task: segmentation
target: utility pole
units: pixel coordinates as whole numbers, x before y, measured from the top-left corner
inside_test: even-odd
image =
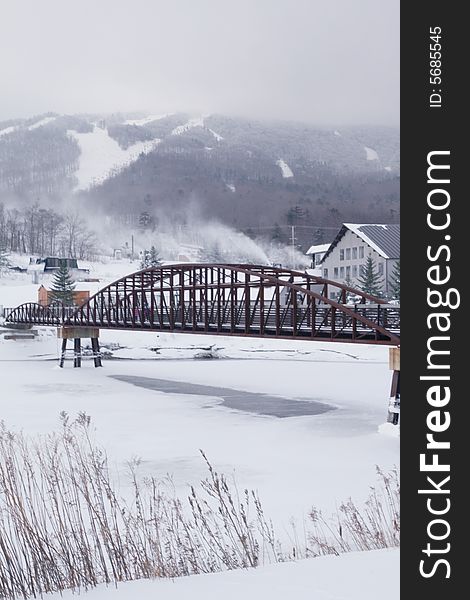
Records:
[[[131,260],[134,260],[134,236],[135,235],[131,234]]]
[[[292,256],[291,260],[292,264],[292,268],[295,268],[295,227],[293,224],[291,227],[291,252]]]

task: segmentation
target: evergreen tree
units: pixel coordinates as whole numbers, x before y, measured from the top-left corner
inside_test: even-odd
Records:
[[[61,301],[65,306],[73,306],[73,292],[75,288],[75,285],[65,261],[60,261],[59,270],[54,273],[54,277],[52,283],[50,296],[52,301]]]
[[[274,242],[281,244],[286,242],[286,237],[277,221],[274,225],[273,231],[271,239]]]
[[[139,219],[139,225],[140,229],[145,230],[149,229],[151,227],[152,223],[152,218],[148,212],[144,211],[140,214]]]
[[[349,287],[354,288],[354,286],[353,281],[352,281],[350,276],[347,276],[344,281],[345,285]],[[354,298],[355,294],[349,291],[347,291],[346,294],[346,302],[348,302]]]
[[[382,290],[383,280],[377,271],[376,268],[375,262],[370,255],[369,255],[363,268],[362,275],[358,280],[360,285],[360,289],[364,292],[377,297],[382,297]]]
[[[160,258],[159,254],[155,246],[152,245],[149,255],[149,259],[148,259],[150,268],[151,267],[157,267],[161,266],[162,262]]]
[[[141,270],[153,267],[157,267],[161,266],[162,262],[155,246],[153,244],[150,250],[145,249],[142,251],[141,258],[140,266]]]
[[[400,301],[400,261],[397,261],[394,266],[391,277],[392,277],[391,286],[391,298],[394,300]]]
[[[140,268],[141,270],[146,269],[150,267],[150,253],[148,250],[144,249],[141,254]]]
[[[306,211],[300,206],[296,205],[296,206],[290,208],[287,212],[287,221],[289,225],[295,225],[301,223],[305,219],[306,215]]]
[[[0,248],[0,277],[2,273],[6,269],[10,266],[10,262],[8,257],[8,253],[5,247],[3,246],[1,247]]]

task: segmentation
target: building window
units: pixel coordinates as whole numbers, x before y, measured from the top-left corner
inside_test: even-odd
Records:
[[[346,260],[350,260],[351,258],[351,250],[352,249],[348,248],[346,250]]]
[[[341,261],[344,260],[344,249],[340,249],[340,259]]]
[[[344,279],[344,274],[345,270],[344,267],[340,267],[340,278],[343,279]]]
[[[339,275],[338,272],[339,270],[336,266],[334,269],[334,278],[337,279],[338,279]]]
[[[352,250],[352,257],[353,259],[357,259],[357,247],[353,247]]]
[[[357,265],[353,265],[352,270],[352,274],[354,278],[356,278],[358,274],[358,270]]]
[[[365,247],[361,246],[359,248],[359,257],[360,259],[364,258],[364,248]]]
[[[315,265],[319,265],[323,257],[323,254],[319,253],[318,253],[316,254],[315,255]]]
[[[324,278],[328,278],[328,268],[324,268],[323,271],[323,276]]]
[[[348,266],[346,268],[346,279],[349,280],[350,280],[351,276],[351,268],[352,267]]]
[[[378,263],[378,273],[379,275],[383,275],[384,272],[383,263]]]

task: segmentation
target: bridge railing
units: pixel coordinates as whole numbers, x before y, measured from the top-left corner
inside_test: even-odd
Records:
[[[15,307],[8,307],[0,306],[0,317],[4,318],[5,320],[15,309]]]
[[[99,327],[129,327],[135,329],[149,329],[210,331],[219,332],[276,335],[286,334],[313,337],[317,336],[370,338],[375,332],[374,326],[377,325],[399,335],[400,325],[400,309],[394,305],[374,304],[360,304],[348,307],[353,311],[348,314],[327,304],[319,302],[314,305],[302,304],[296,307],[291,304],[281,304],[277,306],[272,302],[237,302],[213,303],[207,308],[201,304],[191,302],[165,303],[163,307],[144,296],[145,302],[133,305],[117,303],[114,296],[109,303],[102,301],[84,314],[79,311],[70,316],[69,325],[93,325]],[[367,323],[360,322],[358,316],[366,319]]]
[[[198,265],[184,264],[144,270],[119,279],[101,290],[80,307],[66,307],[59,303],[45,307],[32,303],[20,305],[7,316],[10,321],[50,325],[90,326],[94,327],[188,331],[240,335],[344,339],[399,344],[400,312],[398,307],[364,293],[359,294],[360,303],[354,305],[347,302],[352,289],[340,284],[298,272],[261,266],[245,265]],[[332,288],[339,290],[335,300],[331,299]]]

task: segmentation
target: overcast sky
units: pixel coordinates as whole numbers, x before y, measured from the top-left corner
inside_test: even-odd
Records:
[[[62,113],[144,110],[159,112],[186,110],[304,121],[318,124],[377,123],[396,125],[399,119],[399,0],[0,0],[0,120],[52,111]]]

